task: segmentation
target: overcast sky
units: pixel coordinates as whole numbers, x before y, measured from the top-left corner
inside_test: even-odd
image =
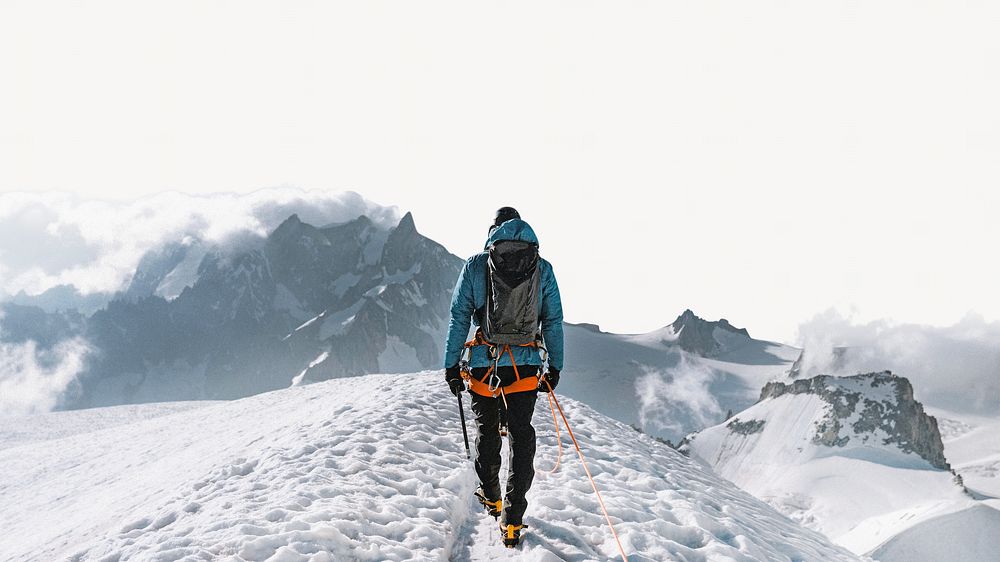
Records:
[[[243,192],[284,185],[316,190],[354,190],[376,203],[413,211],[418,229],[464,257],[480,249],[495,208],[515,205],[540,234],[543,255],[554,263],[570,321],[593,321],[612,331],[639,332],[663,326],[688,306],[707,318],[726,317],[760,337],[793,342],[799,323],[833,306],[859,319],[950,325],[971,311],[1000,320],[1000,269],[994,256],[1000,233],[1000,3],[939,1],[455,2],[43,2],[6,0],[0,6],[0,191],[67,191],[85,198],[128,200],[172,189],[188,193]]]

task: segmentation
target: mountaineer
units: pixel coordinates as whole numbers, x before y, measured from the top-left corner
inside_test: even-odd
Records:
[[[538,390],[547,392],[558,384],[563,364],[563,314],[558,286],[550,263],[538,256],[538,238],[529,224],[512,207],[503,207],[497,211],[484,251],[467,259],[454,290],[445,356],[445,377],[451,391],[457,396],[468,386],[477,427],[475,468],[481,484],[475,495],[491,515],[499,518],[505,546],[512,547],[519,543],[527,503],[526,496],[534,478],[535,432],[531,422]],[[499,476],[502,435],[507,435],[510,444],[509,475],[503,500]],[[474,339],[466,343],[471,321],[478,327]]]

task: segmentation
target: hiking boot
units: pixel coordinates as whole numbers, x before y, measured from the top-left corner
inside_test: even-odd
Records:
[[[476,498],[487,511],[487,513],[495,518],[499,518],[502,512],[502,499],[491,499],[486,496],[480,487],[475,493]]]

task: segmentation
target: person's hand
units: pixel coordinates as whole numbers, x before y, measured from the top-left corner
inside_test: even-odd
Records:
[[[456,365],[445,369],[445,379],[452,393],[457,397],[465,388],[465,384],[461,376],[460,368]]]
[[[560,372],[558,369],[550,368],[549,369],[540,380],[538,390],[544,392],[549,392],[550,387],[554,390],[558,384],[560,376]],[[548,385],[544,382],[548,380]]]

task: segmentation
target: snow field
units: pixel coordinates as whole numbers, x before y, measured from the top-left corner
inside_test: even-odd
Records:
[[[502,548],[496,522],[484,514],[472,495],[477,480],[464,452],[455,401],[436,372],[413,375],[373,375],[296,387],[231,402],[178,411],[90,431],[80,427],[59,439],[31,440],[0,450],[0,527],[5,530],[0,559],[23,560],[125,561],[210,560],[292,562],[413,560],[458,561],[509,559],[535,562],[617,560],[617,549],[566,433],[561,469],[550,477],[541,472],[554,466],[557,450],[552,418],[542,395],[534,419],[539,438],[535,480],[525,521],[529,526],[520,550]],[[565,397],[562,402],[631,561],[846,561],[858,558],[773,511],[770,507],[660,443]],[[92,413],[60,414],[60,422],[72,427]]]
[[[945,453],[952,466],[963,478],[966,487],[978,497],[991,498],[1000,498],[1000,424],[1000,420],[975,416],[967,416],[938,410],[933,413],[942,425],[955,429],[944,437]]]
[[[936,562],[948,560],[978,562],[1000,562],[1000,543],[995,530],[1000,527],[1000,510],[984,505],[978,505],[963,510],[929,519],[900,533],[874,551],[871,556],[880,562]]]

